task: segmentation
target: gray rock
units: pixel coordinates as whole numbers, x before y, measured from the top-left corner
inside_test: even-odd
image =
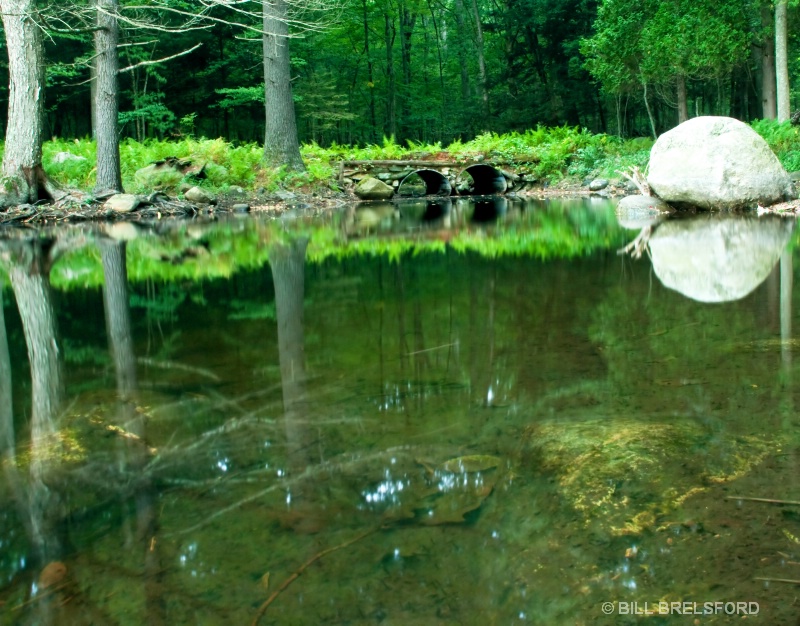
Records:
[[[701,217],[694,219],[672,220],[659,224],[648,241],[654,272],[665,286],[700,302],[722,302],[736,300],[746,296],[765,280],[778,261],[782,252],[790,240],[794,221],[774,217],[757,219],[756,218],[726,217]]]
[[[242,196],[246,194],[245,190],[241,186],[233,185],[228,188],[228,193],[233,196]]]
[[[128,213],[133,211],[140,205],[140,200],[135,194],[115,194],[106,201],[104,207],[109,210],[119,213]]]
[[[57,164],[62,164],[69,161],[79,162],[88,160],[84,157],[80,156],[67,152],[59,152],[54,155],[52,159],[52,163]]]
[[[667,215],[675,211],[661,199],[650,196],[638,195],[631,195],[623,198],[619,201],[615,210],[618,222],[624,228],[632,230],[640,230],[646,226],[652,225],[663,219]]]
[[[233,212],[238,213],[246,213],[250,211],[250,207],[249,204],[243,203],[237,203],[232,205]]]
[[[602,190],[609,186],[609,182],[607,179],[598,178],[592,180],[589,184],[589,189],[594,192]]]
[[[185,192],[184,196],[187,201],[198,204],[209,204],[214,201],[214,197],[200,187],[195,186]]]
[[[281,190],[277,190],[274,195],[281,200],[286,201],[294,200],[297,196],[293,192]]]
[[[653,193],[674,206],[694,206],[705,209],[733,209],[754,207],[757,203],[768,205],[790,199],[793,193],[789,176],[765,141],[747,125],[735,119],[724,117],[705,116],[692,119],[661,135],[652,148],[649,166],[648,182]]]
[[[394,193],[394,188],[377,179],[372,177],[368,177],[361,180],[354,190],[356,196],[363,200],[377,200],[388,199],[392,197]]]

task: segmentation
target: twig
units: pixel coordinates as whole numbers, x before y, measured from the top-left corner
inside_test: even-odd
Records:
[[[403,356],[410,356],[423,353],[437,350],[457,345],[457,341],[453,343],[445,344],[438,346],[432,348],[419,350],[412,352],[405,353]]]
[[[800,501],[795,501],[774,499],[757,497],[735,496],[726,496],[724,500],[736,500],[758,502],[781,505],[800,506]]]
[[[268,608],[287,587],[293,582],[312,564],[328,554],[349,546],[382,529],[386,526],[377,526],[341,544],[326,549],[316,554],[303,564],[288,577],[270,596],[259,608],[250,626],[256,626],[265,613]]]
[[[11,607],[11,611],[16,611],[26,607],[38,601],[46,599],[67,587],[69,583],[68,581],[46,589],[41,593],[25,601],[18,605]]]
[[[189,49],[183,51],[179,53],[169,56],[154,60],[150,60],[142,61],[136,64],[118,70],[118,73],[128,72],[143,66],[158,64],[164,62],[189,54],[203,45],[202,43],[198,43],[198,44]]]
[[[618,170],[616,172],[630,181],[633,182],[642,194],[648,196],[652,195],[649,185],[646,180],[646,179],[638,167],[633,166],[629,168],[630,172]]]
[[[759,577],[755,577],[754,580],[759,580],[769,582],[779,582],[793,584],[800,584],[800,580],[791,579],[777,578]]]
[[[618,256],[629,252],[632,258],[637,259],[641,257],[643,252],[646,250],[649,243],[650,236],[652,235],[653,229],[653,225],[646,225],[642,229],[635,239],[625,246],[617,251]]]

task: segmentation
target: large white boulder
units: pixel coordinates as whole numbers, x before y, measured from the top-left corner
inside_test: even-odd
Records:
[[[651,189],[656,195],[674,206],[693,206],[704,209],[730,209],[751,208],[757,204],[768,205],[793,198],[792,184],[789,176],[767,144],[752,128],[734,118],[705,116],[691,119],[660,136],[652,148],[647,179]]]

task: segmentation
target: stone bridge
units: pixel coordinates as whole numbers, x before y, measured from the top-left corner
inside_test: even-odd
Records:
[[[485,195],[502,194],[508,191],[525,191],[536,187],[537,180],[532,171],[532,164],[514,164],[478,161],[472,162],[409,160],[359,160],[340,162],[338,180],[343,187],[350,188],[363,179],[370,177],[378,179],[393,188],[395,196],[407,197],[465,195]]]

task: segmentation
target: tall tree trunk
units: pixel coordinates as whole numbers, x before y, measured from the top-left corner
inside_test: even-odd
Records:
[[[455,0],[456,29],[458,36],[457,54],[460,66],[460,81],[462,106],[466,109],[469,101],[470,93],[470,87],[469,72],[467,64],[467,30],[464,17],[465,12],[463,0]]]
[[[475,32],[476,36],[480,96],[482,105],[482,114],[487,117],[490,111],[489,104],[487,82],[487,76],[484,52],[484,43],[483,32],[480,13],[476,0],[471,0],[471,6],[476,28]]]
[[[657,134],[656,125],[652,110],[649,102],[648,95],[647,81],[642,77],[643,93],[643,97],[646,110],[654,139],[657,139],[658,135]]]
[[[393,20],[387,10],[384,14],[384,26],[385,44],[387,59],[387,66],[386,70],[387,78],[387,92],[386,101],[387,129],[389,136],[396,137],[397,133],[396,98],[396,83],[394,63],[393,47],[395,36],[395,30]]]
[[[678,124],[683,123],[689,119],[687,98],[687,94],[685,76],[679,73],[676,78],[677,90]]]
[[[427,4],[430,12],[436,40],[439,80],[441,103],[441,108],[439,124],[439,136],[438,138],[441,142],[444,138],[445,130],[448,126],[447,121],[446,92],[443,70],[442,41],[434,9],[430,1],[428,0]]]
[[[93,123],[97,126],[93,129],[97,144],[96,153],[96,190],[122,191],[118,121],[119,98],[118,93],[118,74],[119,64],[118,55],[119,27],[116,15],[119,9],[119,0],[96,0],[96,16],[97,29],[94,34],[95,57],[94,61],[96,86],[95,90]]]
[[[401,38],[400,42],[401,52],[401,70],[403,85],[401,101],[401,135],[403,139],[410,138],[411,134],[411,129],[412,69],[411,59],[413,30],[418,16],[403,4],[400,8],[400,24]]]
[[[370,133],[369,138],[374,140],[377,135],[376,108],[375,98],[374,75],[373,63],[370,52],[369,39],[369,25],[367,0],[362,0],[364,37],[364,53],[367,64],[369,95]]]
[[[764,119],[777,119],[776,72],[774,28],[774,21],[770,4],[762,4],[761,11],[761,25],[765,34],[761,46],[761,57],[762,77],[761,81],[762,115]]]
[[[790,115],[790,99],[788,65],[788,57],[787,42],[788,38],[787,21],[787,8],[788,0],[776,0],[775,9],[775,51],[777,86],[777,118],[779,122],[789,121]]]
[[[293,171],[306,171],[300,154],[294,105],[292,95],[286,0],[263,1],[263,54],[265,85],[265,135],[264,158],[268,164],[275,167],[284,166]]]
[[[8,55],[9,87],[8,119],[5,138],[5,149],[2,168],[3,176],[10,179],[0,197],[0,207],[38,200],[39,188],[43,185],[42,154],[44,111],[45,66],[41,26],[35,23],[36,0],[0,0],[0,5]]]

